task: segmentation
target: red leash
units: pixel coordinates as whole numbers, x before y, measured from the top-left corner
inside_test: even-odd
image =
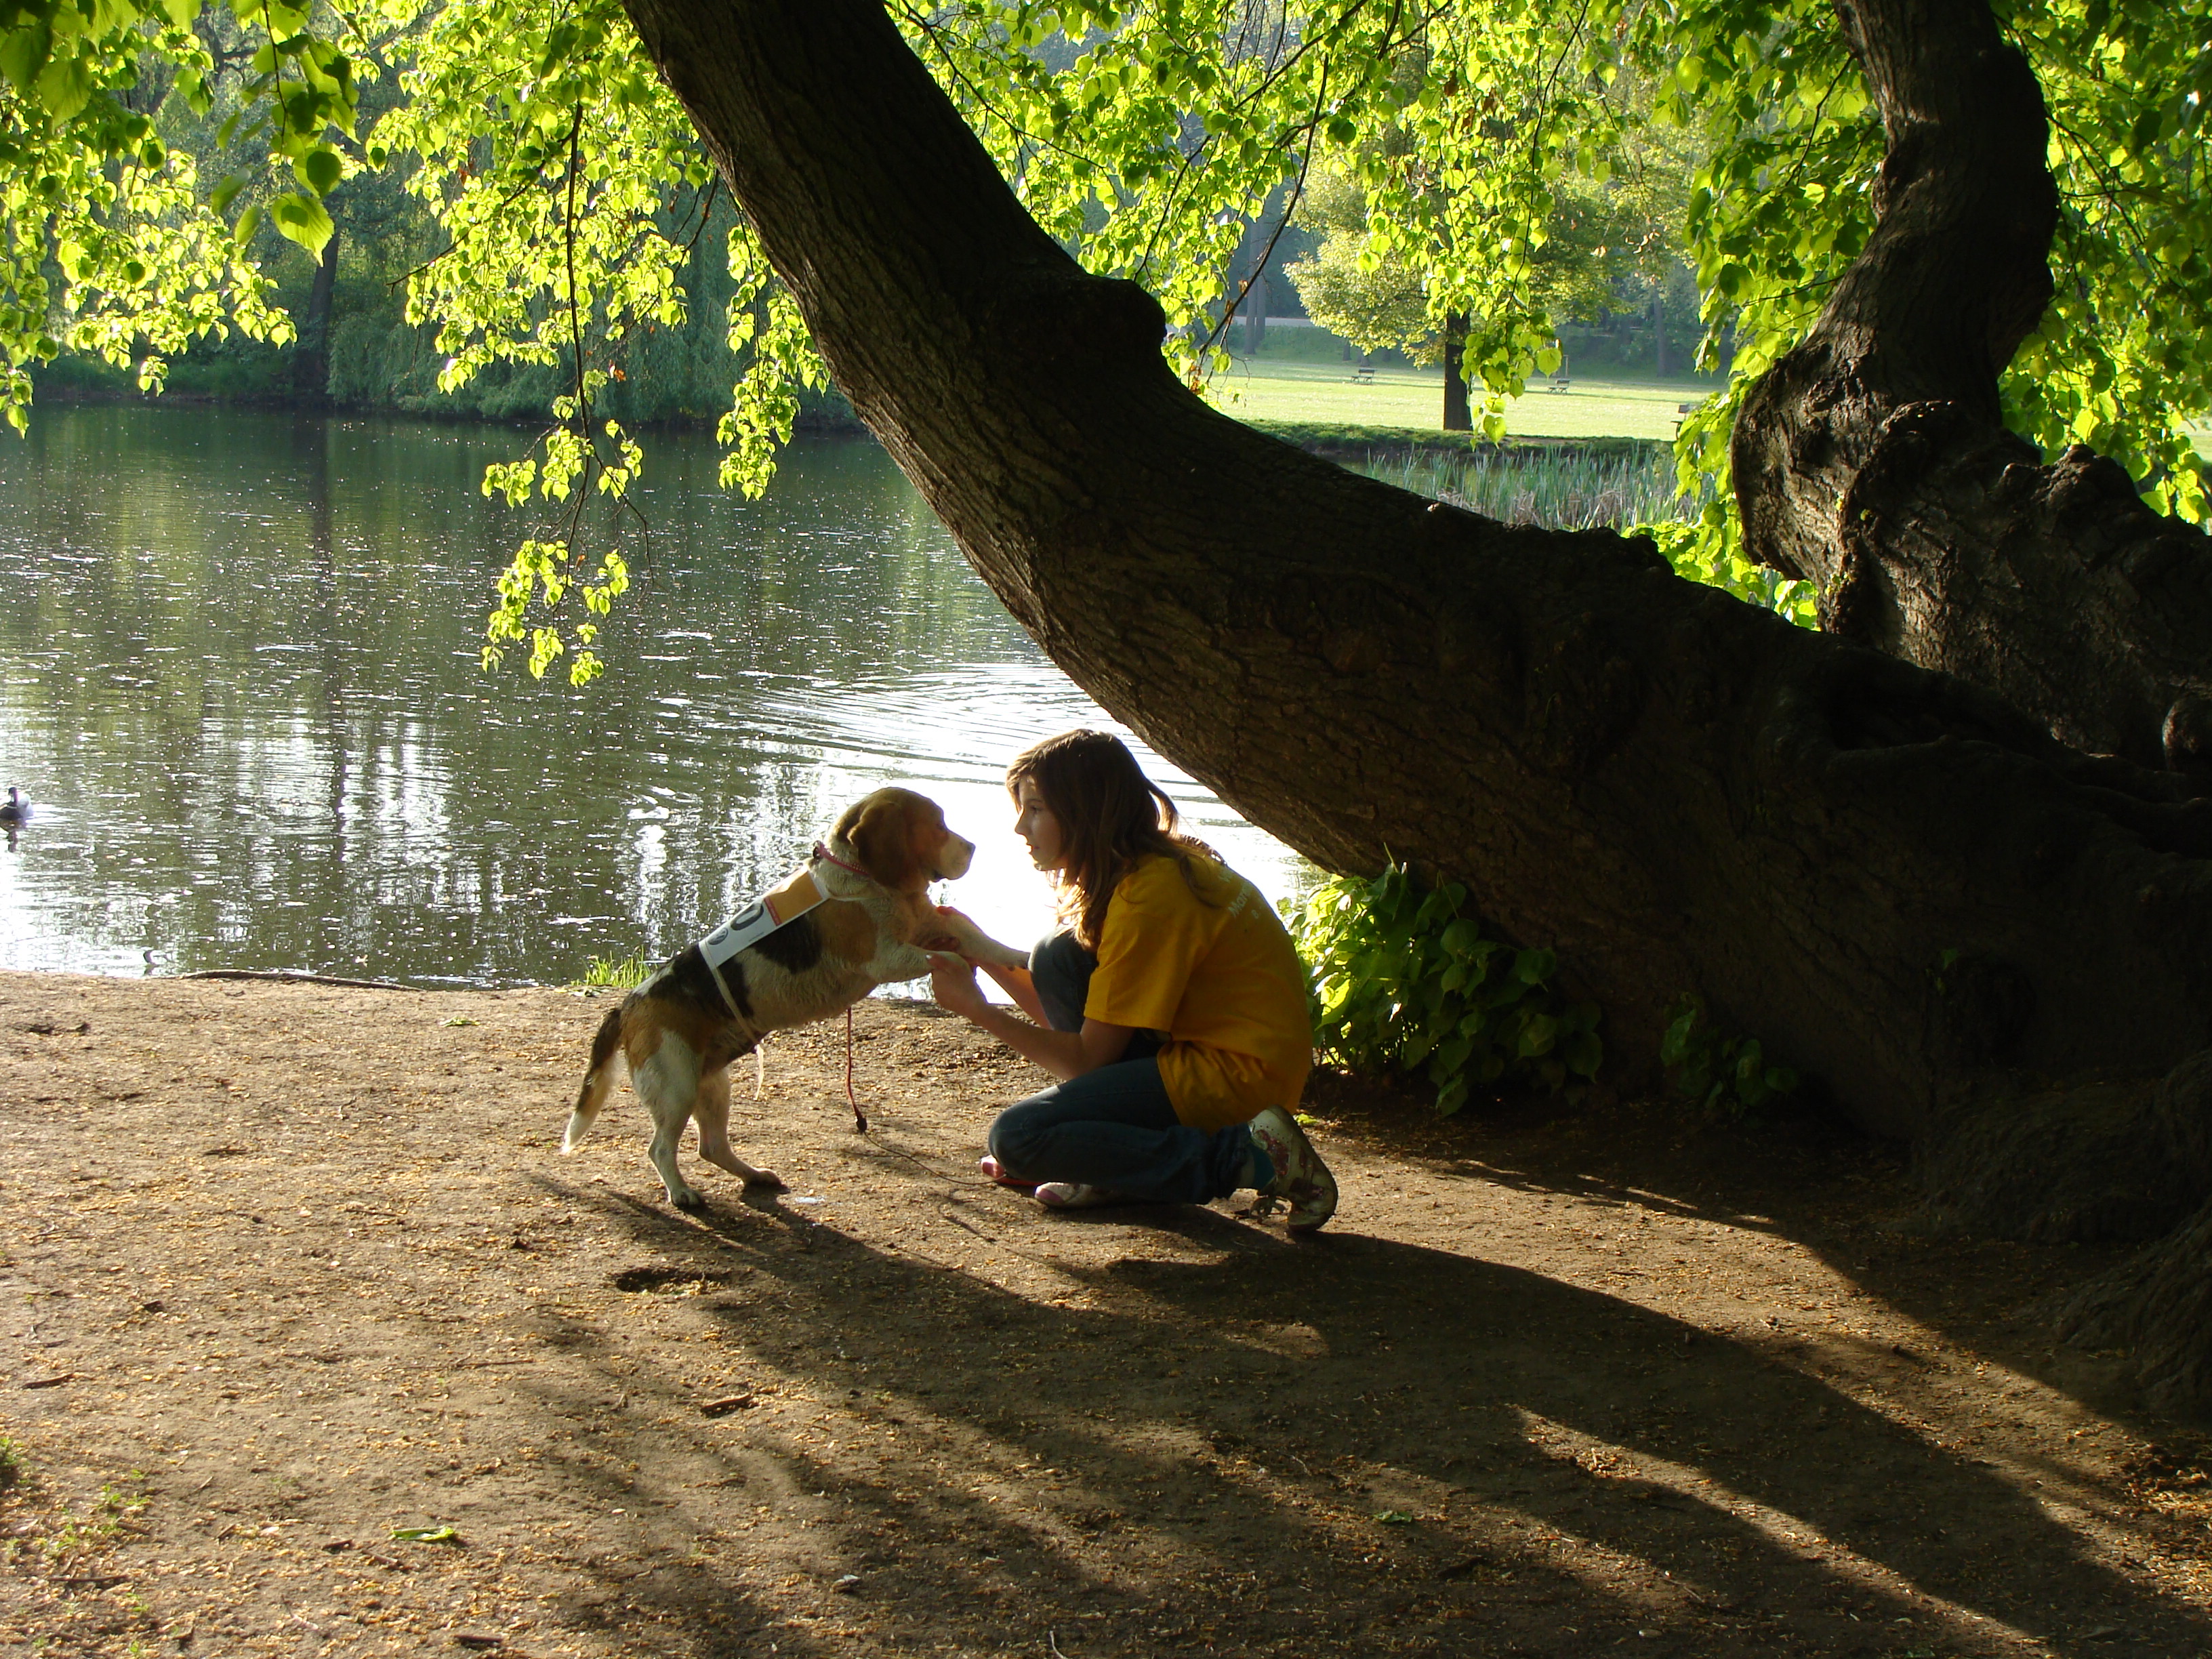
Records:
[[[859,1106],[854,1088],[854,1043],[852,1006],[848,1005],[846,1011],[847,1043],[844,1079],[848,1101],[855,1119],[856,1133],[866,1134],[868,1128],[868,1121]]]
[[[846,1011],[847,1043],[844,1079],[848,1102],[855,1119],[856,1133],[866,1133],[868,1128],[868,1121],[858,1103],[854,1086],[854,1043],[852,1006],[848,1005]],[[813,858],[827,862],[879,886],[880,884],[870,872],[833,855],[823,842],[817,842],[811,851]]]

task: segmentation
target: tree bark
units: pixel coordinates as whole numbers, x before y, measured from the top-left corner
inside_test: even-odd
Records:
[[[835,378],[1013,614],[1079,685],[1241,811],[1328,868],[1372,871],[1393,855],[1461,882],[1507,936],[1555,945],[1571,981],[1601,1001],[1614,1074],[1649,1072],[1667,1004],[1694,990],[1723,1027],[1754,1034],[1864,1125],[1911,1139],[2081,1076],[2150,1080],[2212,1042],[2212,805],[2187,778],[2075,753],[1996,696],[1680,580],[1645,541],[1508,526],[1412,496],[1280,445],[1214,411],[1178,384],[1161,359],[1162,313],[1140,289],[1083,273],[1030,220],[878,5],[865,0],[628,0],[633,17],[803,310]],[[2026,1158],[2021,1183],[2061,1174]]]
[[[299,324],[296,344],[291,367],[295,395],[301,402],[317,408],[327,402],[329,381],[329,344],[335,281],[342,231],[335,227],[324,247],[312,282],[307,305]]]
[[[2212,771],[2212,539],[2146,507],[2121,468],[2077,447],[2049,467],[2002,422],[1997,375],[2040,317],[2051,291],[2047,253],[2057,210],[2041,93],[2022,55],[2002,42],[1984,0],[1839,0],[1838,15],[1884,120],[1890,145],[1876,191],[1877,228],[1805,342],[1781,359],[1749,396],[1734,434],[1734,471],[1748,550],[1761,562],[1820,584],[1822,625],[1857,641],[1996,689],[2073,745],[2155,765]]]
[[[1447,314],[1443,353],[1444,376],[1442,429],[1448,432],[1470,432],[1472,428],[1469,392],[1465,375],[1463,356],[1471,320],[1468,313],[1456,312]]]

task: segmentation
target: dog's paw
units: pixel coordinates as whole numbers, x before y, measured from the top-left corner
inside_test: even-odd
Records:
[[[744,1182],[747,1191],[762,1192],[775,1192],[787,1190],[787,1183],[772,1170],[757,1170]]]

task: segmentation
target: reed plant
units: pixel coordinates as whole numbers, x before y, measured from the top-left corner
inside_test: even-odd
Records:
[[[1675,466],[1662,446],[1595,450],[1548,446],[1541,448],[1488,447],[1453,452],[1373,452],[1358,470],[1387,483],[1510,524],[1564,529],[1618,528],[1696,520],[1703,502],[1677,495]]]
[[[1729,507],[1713,499],[1710,482],[1697,496],[1679,493],[1676,465],[1666,446],[1505,447],[1454,450],[1374,449],[1356,469],[1396,487],[1512,525],[1567,530],[1609,529],[1650,537],[1679,575],[1718,587],[1802,626],[1815,626],[1817,589],[1729,553],[1717,564],[1701,554],[1699,525]]]

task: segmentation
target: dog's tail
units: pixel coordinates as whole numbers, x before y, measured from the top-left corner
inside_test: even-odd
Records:
[[[589,1066],[564,1133],[562,1152],[573,1152],[588,1132],[604,1104],[616,1079],[620,1045],[623,1010],[619,1005],[606,1014],[592,1041]]]

